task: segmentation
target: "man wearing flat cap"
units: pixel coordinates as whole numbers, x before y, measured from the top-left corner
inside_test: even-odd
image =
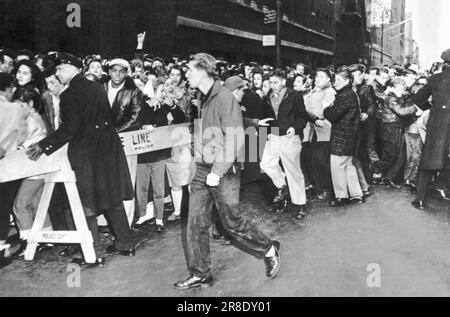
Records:
[[[108,95],[109,103],[114,115],[114,125],[118,133],[140,130],[141,125],[139,119],[139,115],[143,106],[145,105],[145,100],[140,90],[136,85],[134,81],[129,75],[131,71],[131,67],[127,60],[120,58],[115,58],[109,62],[109,80],[104,84],[104,88]],[[137,171],[138,159],[137,155],[127,157],[128,166],[130,171],[133,187],[135,186]],[[135,202],[132,200],[124,203],[129,225],[131,226],[134,217],[135,207]]]
[[[135,255],[134,243],[124,210],[123,201],[132,199],[134,195],[129,171],[124,151],[115,126],[114,116],[108,101],[108,96],[100,84],[88,80],[81,74],[82,62],[76,56],[59,52],[55,62],[57,70],[56,76],[68,87],[60,96],[60,104],[61,124],[57,130],[46,138],[28,149],[27,153],[30,159],[37,160],[43,153],[50,155],[68,143],[68,157],[72,168],[76,176],[78,189],[88,225],[94,240],[94,246],[97,256],[96,267],[103,264],[102,252],[97,223],[98,212],[104,213],[109,220],[110,226],[116,237],[114,245],[108,248],[109,252],[114,251],[128,256]],[[83,259],[74,259],[75,263],[84,264]]]
[[[430,77],[428,83],[409,100],[424,111],[430,109],[430,115],[427,126],[427,136],[424,148],[422,154],[422,159],[420,167],[416,200],[412,203],[414,207],[422,210],[424,209],[428,191],[433,177],[438,172],[450,171],[450,72],[450,49],[442,53],[442,58],[446,66],[443,72]],[[432,97],[432,104],[429,103],[429,97]],[[447,180],[448,186],[450,189],[450,180]]]

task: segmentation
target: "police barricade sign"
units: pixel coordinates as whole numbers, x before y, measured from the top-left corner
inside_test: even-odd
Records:
[[[7,152],[6,156],[0,161],[0,183],[4,183],[8,182],[46,174],[60,170],[60,158],[58,154],[50,156],[42,155],[38,161],[31,161],[27,156],[25,150],[15,150]]]
[[[120,136],[126,155],[131,156],[174,147],[177,146],[188,145],[192,143],[192,137],[190,124],[183,124],[160,127],[150,131],[146,130],[132,131],[133,132],[120,133]]]

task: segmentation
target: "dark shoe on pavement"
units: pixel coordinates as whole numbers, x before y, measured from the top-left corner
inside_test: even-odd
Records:
[[[157,229],[155,229],[157,233],[161,233],[165,232],[165,226],[163,225],[158,225],[157,223],[156,228]]]
[[[393,182],[393,180],[386,178],[383,179],[383,184],[391,188],[399,190],[400,188],[401,190],[401,186],[398,185]]]
[[[439,189],[437,188],[435,189],[436,191],[440,196],[441,197],[446,200],[450,200],[450,193],[443,189]]]
[[[419,210],[425,210],[424,202],[420,200],[416,200],[411,203],[413,207]]]
[[[366,198],[371,196],[371,194],[370,190],[366,190],[368,191],[363,191],[363,197]]]
[[[276,196],[274,198],[272,202],[273,206],[274,205],[278,204],[284,201],[287,197],[289,193],[288,190],[288,188],[285,184],[285,186],[277,190]]]
[[[286,199],[281,202],[276,204],[273,206],[274,210],[274,213],[279,214],[284,213],[286,210],[288,206],[288,202],[287,199]]]
[[[181,281],[178,282],[174,284],[174,288],[180,290],[186,290],[194,288],[207,288],[212,286],[213,284],[213,280],[212,276],[206,278],[202,278],[194,276],[191,276],[185,280]]]
[[[155,224],[156,220],[156,218],[152,218],[140,224],[136,223],[132,226],[132,229],[141,229],[146,226]]]
[[[55,246],[52,244],[39,244],[37,250],[38,253],[41,253],[53,250]]]
[[[25,253],[27,246],[27,241],[25,240],[20,240],[19,248],[12,254],[12,258],[16,258],[15,259],[23,257],[25,254]]]
[[[299,219],[301,220],[309,214],[308,210],[306,205],[299,205],[301,206],[297,206],[298,216],[297,214],[297,219]]]
[[[11,264],[12,263],[12,259],[11,258],[7,258],[3,255],[5,255],[5,250],[1,250],[3,251],[0,251],[0,269],[1,269]]]
[[[415,184],[411,183],[407,183],[406,185],[410,188],[410,192],[415,195],[417,194],[417,186]]]
[[[275,249],[275,256],[271,257],[265,257],[264,260],[266,271],[266,275],[269,279],[273,279],[277,274],[280,268],[280,247],[281,247],[279,242],[277,241],[273,241],[273,245]]]
[[[322,201],[329,200],[331,197],[331,195],[329,191],[324,191],[318,195],[317,198]]]
[[[351,204],[363,204],[364,202],[364,201],[363,197],[353,197],[355,198],[351,198],[350,201]]]
[[[95,268],[102,267],[105,265],[105,261],[104,258],[97,258],[96,262],[91,264],[85,263],[87,262],[83,259],[85,258],[74,258],[71,262],[80,266],[87,266],[87,268]]]
[[[214,235],[213,238],[214,242],[219,245],[226,246],[230,245],[231,244],[231,240],[226,238],[225,236],[218,235]]]
[[[79,246],[68,246],[59,252],[59,255],[62,257],[71,257],[77,254],[81,251]]]
[[[106,248],[106,253],[109,254],[117,254],[128,257],[134,257],[136,254],[136,250],[135,248],[129,249],[131,250],[121,251],[116,249],[115,246],[111,245]]]
[[[334,207],[342,207],[348,204],[348,199],[343,199],[337,198],[339,199],[336,199],[330,202],[329,206]]]

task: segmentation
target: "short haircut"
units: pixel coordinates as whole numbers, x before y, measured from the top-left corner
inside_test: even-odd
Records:
[[[294,77],[293,82],[294,82],[298,79],[296,78],[301,78],[304,84],[305,82],[306,84],[307,77],[304,75],[300,74],[296,74]]]
[[[16,59],[19,56],[26,56],[32,61],[34,60],[35,54],[29,50],[23,49],[25,50],[21,50],[17,52],[17,54]]]
[[[4,49],[0,50],[0,62],[4,63],[5,62],[4,57],[7,56],[14,60],[16,57],[16,55],[12,50],[8,49]]]
[[[0,73],[0,91],[6,91],[7,88],[9,88],[13,87],[14,83],[14,78],[11,74],[7,73]]]
[[[348,68],[349,67],[343,66],[337,70],[335,75],[337,76],[338,75],[344,78],[345,79],[350,81],[350,83],[353,83],[353,78],[352,74]]]
[[[331,82],[334,82],[334,75],[331,71],[330,69],[326,68],[319,68],[318,70],[317,68],[316,74],[320,72],[325,73],[329,78]]]
[[[277,77],[282,79],[286,79],[287,77],[285,72],[281,69],[275,69],[270,75],[270,77]]]
[[[212,55],[205,53],[199,53],[194,55],[193,54],[190,58],[190,62],[195,62],[195,67],[200,70],[204,70],[210,77],[214,77],[216,76],[217,66],[217,61]]]
[[[52,66],[51,66],[47,68],[43,71],[42,75],[43,73],[43,78],[46,79],[52,76],[54,76],[59,80],[56,75],[57,70],[56,67]]]
[[[33,100],[33,106],[36,111],[41,115],[44,113],[44,104],[43,100],[40,95],[40,94],[36,89],[31,86],[24,86],[22,87],[18,87],[16,91],[14,93],[14,98],[15,100],[19,100],[23,102],[28,103]]]

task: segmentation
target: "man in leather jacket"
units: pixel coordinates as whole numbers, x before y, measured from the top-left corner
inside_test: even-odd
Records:
[[[118,58],[112,60],[109,65],[110,69],[109,71],[110,79],[104,85],[114,116],[114,123],[118,133],[140,130],[139,114],[145,102],[144,98],[141,92],[134,82],[132,78],[128,76],[131,68],[129,64],[125,59]],[[137,172],[137,155],[132,156],[127,156],[127,160],[132,180],[133,187],[135,187]],[[131,226],[134,217],[135,209],[135,202],[134,200],[124,202],[125,209],[127,214],[128,221]]]

